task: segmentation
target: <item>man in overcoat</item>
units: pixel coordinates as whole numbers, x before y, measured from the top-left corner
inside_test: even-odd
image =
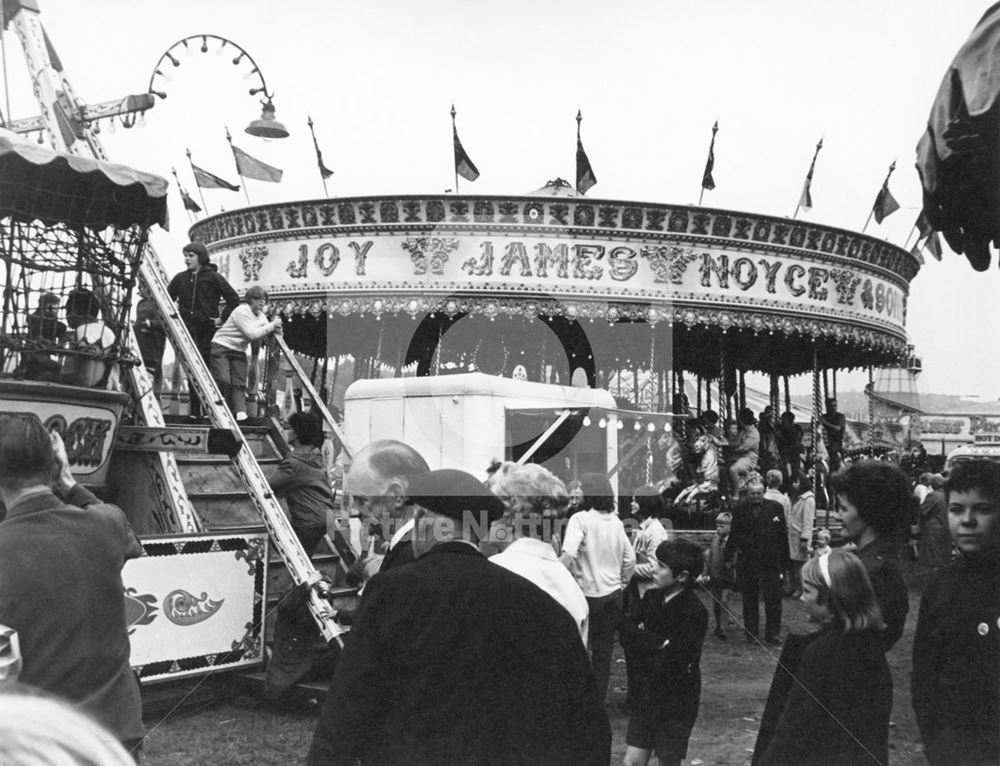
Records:
[[[503,505],[474,476],[446,468],[412,478],[408,497],[415,507],[414,563],[379,574],[370,579],[321,712],[308,762],[314,766],[361,763],[382,765],[497,764],[523,765],[608,764],[610,757],[610,727],[574,619],[552,597],[523,577],[489,562],[477,549],[479,538],[502,513]]]
[[[770,644],[780,644],[781,616],[781,574],[788,569],[790,560],[786,522],[782,506],[777,502],[764,498],[764,486],[759,476],[749,480],[746,498],[734,507],[731,532],[726,552],[726,560],[735,560],[737,588],[741,594],[745,638],[748,643],[759,642],[759,597],[763,594],[765,617],[765,641]]]

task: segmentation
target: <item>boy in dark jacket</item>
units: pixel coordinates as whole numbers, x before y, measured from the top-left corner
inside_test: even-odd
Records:
[[[662,766],[679,765],[686,755],[688,740],[698,713],[701,686],[700,657],[708,623],[708,614],[693,589],[697,578],[703,570],[703,552],[697,544],[685,539],[662,542],[656,549],[657,568],[653,576],[656,587],[645,594],[634,612],[628,616],[634,638],[636,694],[626,736],[627,749],[624,761],[625,766],[645,766],[654,750]]]
[[[929,764],[995,764],[1000,762],[1000,466],[983,459],[956,464],[945,485],[949,532],[960,554],[959,559],[936,575],[923,594],[914,641],[911,697]]]
[[[178,303],[179,313],[207,367],[210,365],[210,347],[215,331],[240,303],[239,295],[219,273],[217,267],[211,263],[206,246],[199,242],[192,242],[183,247],[186,269],[174,277],[168,285],[169,296]],[[201,406],[196,387],[190,386],[190,413],[192,417],[201,417]],[[223,300],[226,306],[220,312],[220,304]]]

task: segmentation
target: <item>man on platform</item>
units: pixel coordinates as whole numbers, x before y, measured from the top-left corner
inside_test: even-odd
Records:
[[[726,552],[727,561],[735,559],[737,589],[741,592],[745,640],[749,643],[759,643],[759,597],[763,593],[765,617],[765,641],[770,644],[780,644],[781,614],[781,574],[788,569],[790,560],[785,516],[781,504],[764,498],[764,486],[759,477],[752,477],[747,487],[747,498],[736,505],[733,512],[732,528]]]
[[[844,414],[837,411],[838,404],[835,398],[826,398],[826,411],[821,417],[821,423],[823,427],[830,461],[830,474],[840,469],[843,463],[843,443],[846,426],[846,418]]]
[[[409,499],[415,504],[413,544],[416,560],[404,568],[375,575],[369,583],[322,708],[308,761],[315,766],[361,763],[416,766],[446,764],[606,765],[610,759],[610,728],[575,621],[557,601],[528,580],[488,561],[477,549],[479,538],[503,512],[503,504],[473,475],[447,468],[412,477]]]
[[[380,524],[390,541],[379,571],[384,571],[413,561],[414,557],[410,542],[413,528],[412,509],[406,502],[409,483],[412,477],[429,471],[427,463],[413,448],[399,441],[386,439],[373,442],[358,451],[345,478],[345,493],[351,497],[351,514],[357,513],[367,522],[372,521]]]
[[[70,701],[113,733],[137,759],[143,735],[139,686],[129,664],[130,646],[126,626],[121,570],[126,560],[140,556],[142,551],[121,509],[101,502],[72,478],[61,440],[50,435],[34,415],[0,414],[0,497],[8,511],[0,527],[0,622],[18,632],[24,660],[19,681]],[[69,500],[65,503],[54,494],[53,486]]]

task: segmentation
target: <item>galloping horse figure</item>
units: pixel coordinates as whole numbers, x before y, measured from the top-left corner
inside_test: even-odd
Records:
[[[697,470],[697,481],[680,492],[674,503],[679,506],[718,491],[719,479],[718,448],[713,438],[708,434],[701,434],[696,438],[692,447],[694,454],[701,456]]]

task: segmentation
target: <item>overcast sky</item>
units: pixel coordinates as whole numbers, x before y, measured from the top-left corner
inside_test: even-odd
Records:
[[[275,97],[277,116],[293,134],[283,141],[261,141],[242,132],[260,114],[258,99],[247,95],[249,65],[232,66],[235,48],[183,57],[156,86],[169,95],[147,114],[145,128],[100,133],[110,159],[173,178],[172,166],[193,195],[196,191],[184,149],[205,169],[239,183],[224,133],[227,125],[239,147],[286,171],[282,184],[247,183],[252,204],[318,197],[323,193],[306,120],[311,114],[326,164],[336,172],[328,183],[331,196],[439,193],[454,186],[449,109],[455,103],[461,139],[482,175],[460,191],[487,194],[523,194],[558,176],[573,180],[577,109],[583,111],[583,140],[598,180],[589,197],[675,204],[696,203],[712,124],[718,119],[714,191],[705,193],[705,205],[779,216],[792,216],[816,142],[824,138],[812,185],[814,208],[799,218],[860,231],[891,161],[898,164],[889,186],[903,208],[867,233],[903,245],[921,205],[913,152],[945,69],[989,3],[964,0],[841,0],[832,3],[807,0],[617,0],[433,0],[352,0],[160,0],[39,0],[44,23],[79,96],[91,104],[145,91],[160,55],[183,37],[207,32],[234,40],[255,59]],[[1000,268],[976,275],[963,257],[947,252],[942,263],[929,260],[912,284],[907,329],[924,362],[921,391],[1000,397],[1000,356],[993,350],[1000,322]],[[15,38],[5,36],[12,117],[37,114]],[[169,272],[177,270],[189,220],[176,194],[170,194],[172,229],[153,238]],[[247,204],[242,192],[205,191],[210,213]],[[842,376],[840,389],[861,388],[864,377]]]

